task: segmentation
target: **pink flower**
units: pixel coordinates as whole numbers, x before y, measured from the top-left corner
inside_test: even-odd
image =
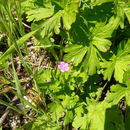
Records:
[[[70,70],[69,69],[69,64],[63,61],[62,60],[58,66],[58,67],[62,73],[63,72]]]

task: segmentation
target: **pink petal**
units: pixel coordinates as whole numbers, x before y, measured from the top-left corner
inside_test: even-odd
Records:
[[[58,66],[58,67],[62,73],[63,72],[70,70],[69,69],[69,64],[63,61],[62,60]]]

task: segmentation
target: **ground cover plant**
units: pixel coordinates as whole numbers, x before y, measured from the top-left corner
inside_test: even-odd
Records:
[[[19,130],[27,129],[32,130],[94,130],[130,130],[130,0],[0,0],[0,105],[0,130],[6,130],[8,129]]]

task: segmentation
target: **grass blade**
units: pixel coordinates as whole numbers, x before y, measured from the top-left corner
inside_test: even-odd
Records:
[[[0,99],[0,104],[4,105],[19,113],[25,115],[24,113],[14,106],[13,106],[6,102]]]
[[[3,61],[6,60],[7,60],[11,53],[13,53],[15,50],[15,46],[13,45],[11,45],[8,49],[0,58],[1,65]],[[33,35],[35,34],[37,30],[33,31],[25,35],[18,40],[16,42],[19,47],[27,40]]]

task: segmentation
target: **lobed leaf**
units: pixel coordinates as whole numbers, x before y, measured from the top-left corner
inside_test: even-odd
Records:
[[[96,71],[99,67],[100,66],[99,63],[99,59],[97,54],[97,50],[94,46],[90,46],[88,49],[88,51],[82,64],[82,67],[84,71],[88,73],[88,75],[92,75],[96,73]]]
[[[81,45],[72,45],[68,47],[63,50],[67,53],[69,53],[65,55],[64,58],[65,61],[69,62],[73,61],[73,64],[77,66],[83,59],[87,51],[87,46],[85,47]]]
[[[120,129],[124,129],[123,117],[120,110],[119,110],[117,106],[113,106],[107,102],[106,101],[98,102],[97,102],[93,100],[90,100],[90,102],[88,98],[88,103],[87,109],[88,111],[87,116],[86,120],[87,118],[87,129],[96,130],[111,130]]]
[[[54,6],[49,7],[51,8],[39,8],[25,12],[27,13],[27,19],[29,22],[32,21],[38,21],[43,19],[48,18],[52,16],[54,12]]]
[[[116,85],[112,85],[110,90],[112,91],[109,93],[107,93],[106,100],[106,101],[111,103],[114,104],[118,104],[120,100],[124,97],[126,101],[126,103],[129,107],[130,105],[130,87],[129,86],[127,87],[123,85],[117,84]]]
[[[124,73],[127,69],[127,67],[130,63],[130,57],[129,52],[130,54],[130,47],[129,45],[130,43],[128,39],[127,44],[125,41],[120,43],[118,47],[117,55],[116,57],[113,53],[113,55],[109,60],[109,61],[104,60],[104,61],[100,63],[101,67],[102,68],[106,69],[103,71],[104,79],[106,80],[107,78],[109,82],[111,78],[113,73],[114,73],[114,78],[121,83],[123,82],[123,75]]]

